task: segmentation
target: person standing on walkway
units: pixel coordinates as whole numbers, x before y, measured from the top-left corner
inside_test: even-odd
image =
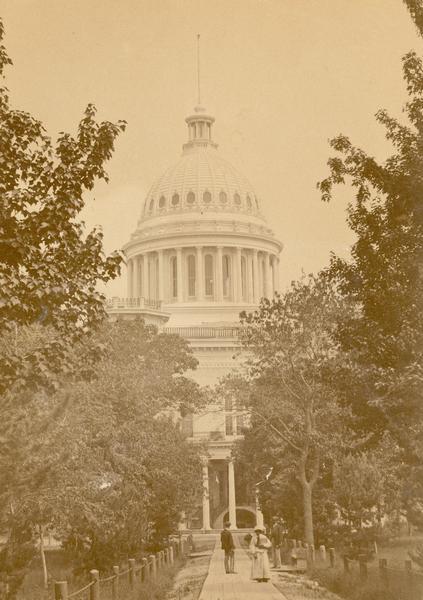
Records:
[[[270,568],[268,554],[268,550],[272,545],[270,541],[261,528],[255,527],[255,533],[251,540],[249,548],[249,553],[252,558],[251,579],[261,582],[267,582],[270,578]]]
[[[272,548],[273,568],[281,568],[281,548],[284,536],[284,532],[281,520],[279,517],[273,517],[273,524],[270,537],[272,544]]]
[[[221,546],[224,551],[224,562],[225,570],[227,574],[234,573],[234,550],[235,546],[232,534],[229,529],[231,525],[230,522],[224,522],[224,529],[221,533]]]

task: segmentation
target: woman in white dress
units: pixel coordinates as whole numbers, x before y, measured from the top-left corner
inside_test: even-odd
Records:
[[[268,554],[268,549],[271,548],[271,543],[264,533],[262,529],[256,528],[254,534],[251,539],[249,547],[249,553],[252,558],[251,579],[256,580],[259,582],[267,582],[270,578],[270,568]]]

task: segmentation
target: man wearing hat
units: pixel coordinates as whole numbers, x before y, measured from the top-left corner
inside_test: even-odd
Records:
[[[234,544],[233,537],[229,529],[230,529],[231,523],[227,521],[224,524],[224,529],[221,533],[221,546],[224,551],[224,560],[225,570],[227,574],[234,573],[234,550],[235,546]]]
[[[270,541],[264,533],[263,529],[259,527],[255,527],[255,533],[252,537],[249,548],[249,553],[252,558],[251,578],[259,582],[267,582],[270,578],[270,568],[268,554],[268,550],[272,545]]]

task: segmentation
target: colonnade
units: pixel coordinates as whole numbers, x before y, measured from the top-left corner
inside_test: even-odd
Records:
[[[233,459],[229,459],[227,463],[228,467],[228,488],[229,520],[231,524],[231,529],[236,529],[236,506],[235,483],[235,478],[234,463]],[[202,505],[203,529],[207,530],[211,530],[210,515],[210,501],[209,478],[208,460],[203,460],[203,496]]]
[[[128,281],[128,298],[144,297],[151,300],[161,300],[168,303],[178,302],[205,301],[247,303],[257,304],[262,296],[270,298],[279,288],[279,258],[277,254],[257,249],[219,246],[187,246],[141,253],[127,260]]]

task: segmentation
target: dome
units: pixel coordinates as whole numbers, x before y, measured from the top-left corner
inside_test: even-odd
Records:
[[[183,147],[182,157],[161,176],[155,181],[146,197],[141,216],[141,221],[160,216],[178,213],[197,212],[241,213],[261,217],[258,199],[249,181],[227,161],[220,157],[216,149],[217,145],[211,140],[211,125],[215,119],[204,114],[204,109],[196,107],[197,114],[187,118],[190,139]]]

